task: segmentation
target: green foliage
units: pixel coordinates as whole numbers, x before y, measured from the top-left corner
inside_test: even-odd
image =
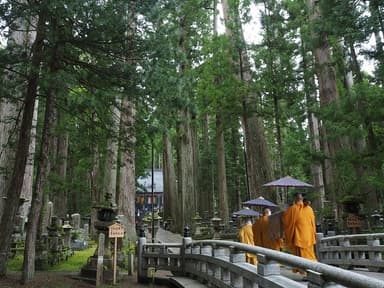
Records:
[[[47,270],[51,271],[80,271],[81,267],[85,265],[87,262],[89,257],[93,255],[95,251],[95,247],[92,247],[85,250],[79,251],[74,251],[74,255],[68,258],[68,260],[64,261],[52,266]]]
[[[63,261],[55,265],[49,267],[48,271],[64,271],[69,272],[69,271],[73,272],[80,271],[81,267],[86,264],[89,257],[92,256],[95,251],[95,247],[92,247],[85,250],[79,251],[75,251],[73,256],[69,257],[67,261]],[[7,268],[10,271],[21,271],[23,262],[23,254],[18,254],[9,260]]]

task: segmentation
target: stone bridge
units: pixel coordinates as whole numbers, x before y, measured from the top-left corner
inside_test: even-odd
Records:
[[[359,287],[363,288],[376,287],[384,288],[384,276],[371,277],[350,269],[363,269],[363,271],[381,272],[384,267],[382,256],[384,249],[382,242],[384,238],[384,233],[374,234],[341,235],[323,238],[319,233],[318,238],[317,251],[319,262],[315,262],[285,253],[231,241],[217,240],[209,240],[195,241],[191,238],[186,230],[184,237],[180,237],[180,241],[172,243],[148,243],[144,234],[140,235],[138,246],[138,268],[137,275],[139,283],[147,282],[155,275],[156,271],[170,271],[173,276],[168,279],[175,282],[181,287],[206,287],[265,288],[274,287],[278,288],[309,287],[313,288],[318,287]],[[256,254],[259,261],[257,265],[251,265],[245,261],[245,252]],[[287,273],[293,268],[298,268],[307,272],[307,276],[298,278],[297,274]]]

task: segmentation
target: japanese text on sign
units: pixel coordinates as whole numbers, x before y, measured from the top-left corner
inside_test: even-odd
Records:
[[[124,228],[122,224],[121,224],[116,223],[110,226],[109,227],[109,238],[123,238],[124,236]]]

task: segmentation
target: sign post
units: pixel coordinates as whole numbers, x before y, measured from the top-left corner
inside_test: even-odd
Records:
[[[114,254],[113,273],[113,284],[116,284],[116,276],[117,256],[117,238],[123,238],[124,236],[124,227],[122,224],[116,223],[109,226],[109,238],[114,238]]]

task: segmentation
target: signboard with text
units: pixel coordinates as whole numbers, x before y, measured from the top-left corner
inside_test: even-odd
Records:
[[[346,219],[346,224],[347,228],[361,228],[362,226],[362,220],[359,216],[350,214],[352,215],[348,215],[348,217]]]
[[[123,238],[124,236],[124,226],[122,224],[116,223],[110,226],[109,227],[109,238]]]

